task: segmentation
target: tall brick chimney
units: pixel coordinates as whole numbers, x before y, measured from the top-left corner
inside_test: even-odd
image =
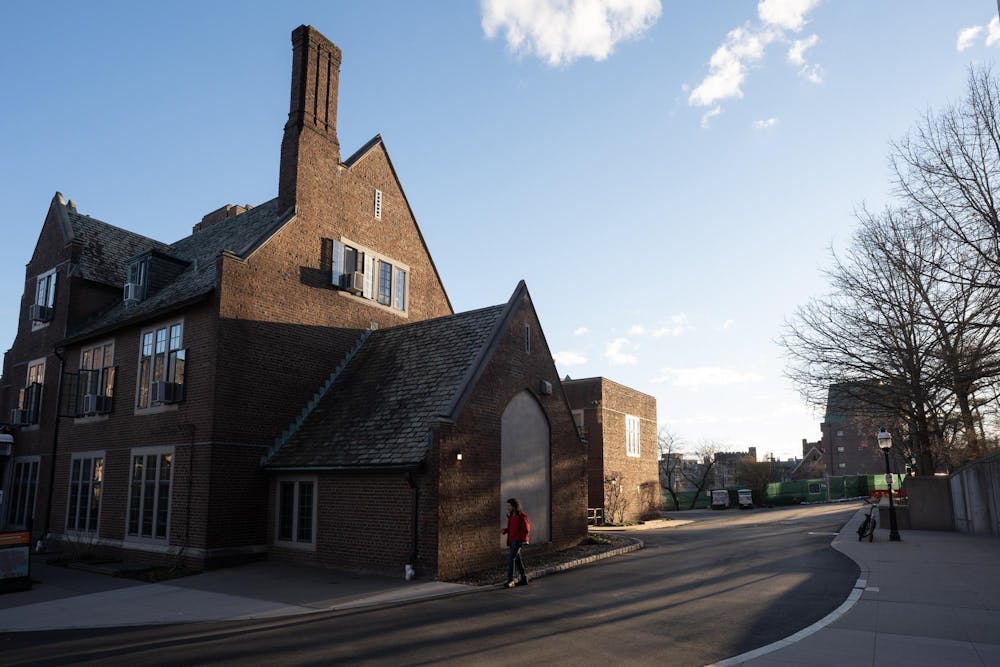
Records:
[[[282,209],[294,205],[303,165],[309,159],[319,158],[316,168],[325,163],[339,164],[340,154],[336,130],[337,101],[341,55],[340,49],[311,26],[301,25],[292,32],[293,55],[289,117],[285,126],[281,149],[278,196]]]

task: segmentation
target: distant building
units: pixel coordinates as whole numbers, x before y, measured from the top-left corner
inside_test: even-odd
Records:
[[[659,479],[656,407],[656,401],[654,397],[602,377],[570,380],[567,376],[562,384],[581,437],[587,441],[589,454],[588,473],[588,508],[607,508],[606,495],[609,485],[618,485],[623,498],[627,503],[626,520],[636,520],[659,509],[662,494]]]
[[[884,391],[875,383],[842,383],[829,386],[825,418],[821,425],[822,438],[820,447],[811,446],[809,452],[804,452],[804,459],[814,458],[817,451],[823,456],[827,476],[885,474],[885,458],[877,443],[876,435],[882,427],[891,429],[895,419],[885,405]]]
[[[713,470],[715,488],[724,488],[739,485],[738,466],[739,462],[745,460],[756,463],[757,461],[756,447],[749,447],[747,451],[717,452],[714,457],[715,463]]]

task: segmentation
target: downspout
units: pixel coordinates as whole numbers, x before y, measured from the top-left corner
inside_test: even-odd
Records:
[[[45,540],[48,534],[50,525],[50,518],[52,510],[54,497],[54,486],[56,471],[56,459],[58,444],[58,438],[60,418],[60,410],[62,403],[63,376],[65,361],[60,352],[60,348],[56,347],[52,352],[60,361],[57,388],[55,410],[55,421],[53,431],[52,450],[47,504],[44,518],[43,529],[39,538],[35,544],[35,553],[43,553],[45,549]]]
[[[412,471],[407,473],[406,480],[413,492],[412,511],[412,547],[409,562],[405,565],[404,572],[405,580],[409,581],[414,577],[418,554],[418,543],[419,495],[419,485],[415,473]]]

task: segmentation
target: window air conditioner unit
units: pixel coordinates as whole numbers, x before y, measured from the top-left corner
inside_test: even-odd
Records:
[[[97,405],[99,396],[95,394],[84,394],[82,403],[81,414],[86,415],[94,415],[98,413]]]
[[[129,282],[124,284],[124,296],[123,294],[124,301],[134,303],[140,301],[141,289],[141,285],[137,283],[133,283]]]
[[[151,398],[151,402],[170,403],[176,403],[183,399],[183,385],[164,381],[157,381],[152,384]]]
[[[342,287],[347,291],[353,294],[358,295],[362,294],[364,290],[364,281],[365,277],[363,273],[356,271],[342,275]]]
[[[10,417],[10,421],[11,425],[19,426],[28,425],[28,411],[16,408],[11,410]]]
[[[37,322],[47,322],[52,319],[53,309],[50,307],[39,304],[31,304],[29,311],[29,316],[32,321]]]

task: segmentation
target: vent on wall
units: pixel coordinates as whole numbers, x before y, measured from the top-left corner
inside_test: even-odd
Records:
[[[382,192],[378,189],[374,189],[374,217],[376,220],[380,220],[382,211]]]

